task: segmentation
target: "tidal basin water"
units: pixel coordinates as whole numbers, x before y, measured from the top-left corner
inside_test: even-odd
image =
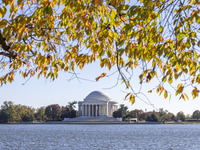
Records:
[[[0,150],[145,150],[143,149],[150,150],[196,150],[200,149],[200,124],[192,125],[118,125],[80,125],[58,124],[46,124],[44,125],[0,125]]]

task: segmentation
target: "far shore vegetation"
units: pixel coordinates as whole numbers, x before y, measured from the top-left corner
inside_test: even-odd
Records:
[[[41,107],[36,109],[32,107],[27,106],[18,104],[19,105],[15,105],[12,101],[5,101],[2,106],[1,104],[0,113],[0,123],[7,123],[28,122],[40,122],[57,121],[61,121],[65,118],[74,118],[78,116],[78,112],[75,108],[76,101],[70,102],[65,106],[60,106],[56,104],[49,105],[45,107]],[[123,122],[131,119],[132,118],[137,118],[138,121],[144,121],[155,122],[159,121],[166,122],[185,122],[183,121],[192,122],[200,122],[200,112],[199,110],[195,110],[192,115],[186,115],[181,111],[176,114],[174,114],[168,111],[161,108],[157,111],[153,111],[145,112],[142,110],[137,109],[128,111],[128,107],[123,105],[120,105],[119,109],[117,111],[113,112],[113,117],[118,118],[122,118]]]

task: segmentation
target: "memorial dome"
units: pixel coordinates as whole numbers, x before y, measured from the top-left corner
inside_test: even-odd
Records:
[[[100,91],[94,91],[92,92],[83,100],[86,101],[100,100],[103,101],[110,101],[111,99],[109,96],[104,93]]]

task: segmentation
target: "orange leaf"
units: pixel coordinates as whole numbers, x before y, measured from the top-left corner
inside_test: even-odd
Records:
[[[125,100],[130,94],[132,93],[128,93],[125,97]]]
[[[97,81],[102,77],[100,76],[96,78],[96,82]]]
[[[106,76],[106,73],[103,73],[98,77],[96,79],[97,82],[100,78],[102,78]]]
[[[105,77],[106,73],[102,73],[101,76],[101,78]]]
[[[9,75],[11,76],[11,80],[14,80],[14,75],[13,74]]]

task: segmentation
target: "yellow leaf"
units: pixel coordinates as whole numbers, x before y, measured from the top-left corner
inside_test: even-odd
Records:
[[[24,32],[24,29],[23,28],[19,28],[18,31],[18,32],[20,35],[23,30]]]
[[[88,28],[90,27],[90,24],[88,20],[85,24],[85,27]]]
[[[181,89],[179,88],[182,86],[181,82],[179,85],[178,83],[177,89]]]
[[[10,7],[12,7],[13,6],[15,1],[14,0],[10,0],[9,3]]]
[[[136,96],[132,95],[129,97],[129,101],[133,104],[135,103],[135,97]]]
[[[165,89],[164,96],[165,100],[166,99],[168,95],[168,93]]]
[[[147,91],[150,93],[152,93],[152,90]]]

